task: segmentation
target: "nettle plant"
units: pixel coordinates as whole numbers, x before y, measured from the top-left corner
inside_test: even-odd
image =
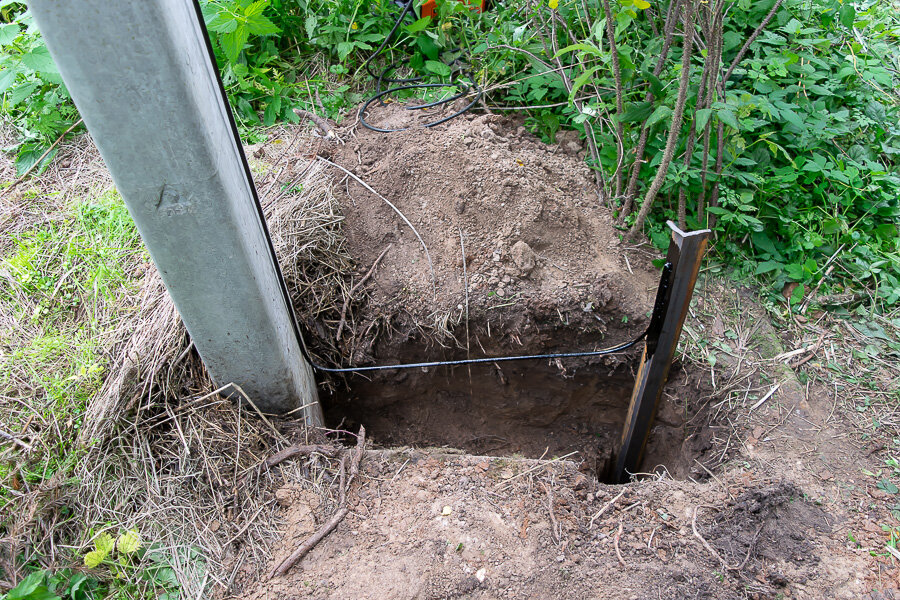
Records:
[[[30,14],[21,3],[2,0],[0,4],[0,112],[7,124],[15,129],[19,139],[16,145],[2,149],[16,155],[15,166],[20,175],[34,166],[56,138],[78,121],[78,114]],[[38,169],[45,167],[55,155],[55,148],[42,159]]]

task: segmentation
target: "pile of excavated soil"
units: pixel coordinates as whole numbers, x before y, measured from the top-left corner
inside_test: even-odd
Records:
[[[626,255],[607,208],[601,205],[577,132],[561,133],[557,144],[547,145],[523,127],[520,119],[488,115],[467,115],[433,128],[415,127],[390,134],[355,126],[338,132],[344,143],[322,141],[315,151],[354,175],[332,168],[333,192],[343,214],[342,235],[358,269],[355,282],[372,273],[364,288],[366,298],[339,329],[342,364],[355,366],[595,350],[635,339],[646,328],[659,277],[645,250]],[[379,445],[451,446],[475,453],[520,454],[533,457],[582,451],[598,474],[603,471],[620,436],[634,378],[637,348],[625,352],[587,359],[546,360],[409,371],[384,371],[350,378],[323,397],[328,422],[350,430],[363,423]],[[370,110],[368,121],[395,128],[410,123],[410,113],[397,103]],[[651,452],[672,435],[671,453],[662,462],[680,459],[681,418],[676,414],[650,443]]]
[[[434,278],[421,242],[392,208],[353,179],[336,170],[335,194],[345,215],[344,233],[362,275],[387,248],[369,283],[371,297],[356,326],[362,328],[380,316],[389,316],[392,331],[407,335],[423,330],[454,335],[462,348],[467,346],[460,326],[469,316],[473,348],[476,336],[483,349],[538,349],[561,341],[545,339],[546,330],[564,327],[573,333],[561,343],[601,346],[633,337],[645,326],[658,278],[646,256],[634,252],[626,259],[607,209],[600,205],[590,169],[584,164],[582,145],[573,131],[558,135],[561,143],[548,146],[526,130],[517,119],[486,115],[467,115],[433,128],[419,127],[388,134],[357,127],[341,132],[345,143],[321,147],[319,153],[352,172],[401,211],[421,235],[433,261]],[[396,103],[370,110],[369,122],[396,126],[409,121],[408,111]],[[389,344],[373,355],[397,355],[397,349]],[[358,348],[353,360],[367,360],[368,347],[361,356]]]

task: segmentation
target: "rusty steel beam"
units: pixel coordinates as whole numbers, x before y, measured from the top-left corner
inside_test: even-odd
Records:
[[[681,231],[673,222],[668,221],[672,235],[655,303],[654,312],[648,331],[645,347],[635,382],[620,444],[610,478],[611,483],[626,483],[639,468],[682,330],[710,232],[706,229],[688,233]]]

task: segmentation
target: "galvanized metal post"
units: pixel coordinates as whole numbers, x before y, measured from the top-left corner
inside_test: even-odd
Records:
[[[681,333],[705,250],[710,230],[685,233],[670,221],[672,235],[656,303],[664,312],[656,311],[649,327],[645,348],[635,382],[620,446],[617,453],[611,482],[624,484],[639,467]]]
[[[312,371],[301,354],[297,332],[247,165],[209,47],[197,4],[189,0],[28,0],[29,6],[63,78],[125,202],[206,367],[218,384],[237,383],[262,410],[279,412],[303,406],[307,423],[320,425],[322,418]]]

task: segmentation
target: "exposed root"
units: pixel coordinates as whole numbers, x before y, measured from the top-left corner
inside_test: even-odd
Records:
[[[349,509],[345,507],[346,501],[346,493],[358,473],[361,460],[365,450],[365,427],[360,427],[356,446],[351,454],[349,478],[345,477],[346,471],[346,456],[343,457],[340,466],[340,501],[339,508],[329,521],[322,526],[312,535],[308,538],[290,555],[285,559],[269,574],[269,578],[284,575],[330,533],[332,532],[348,513]]]

